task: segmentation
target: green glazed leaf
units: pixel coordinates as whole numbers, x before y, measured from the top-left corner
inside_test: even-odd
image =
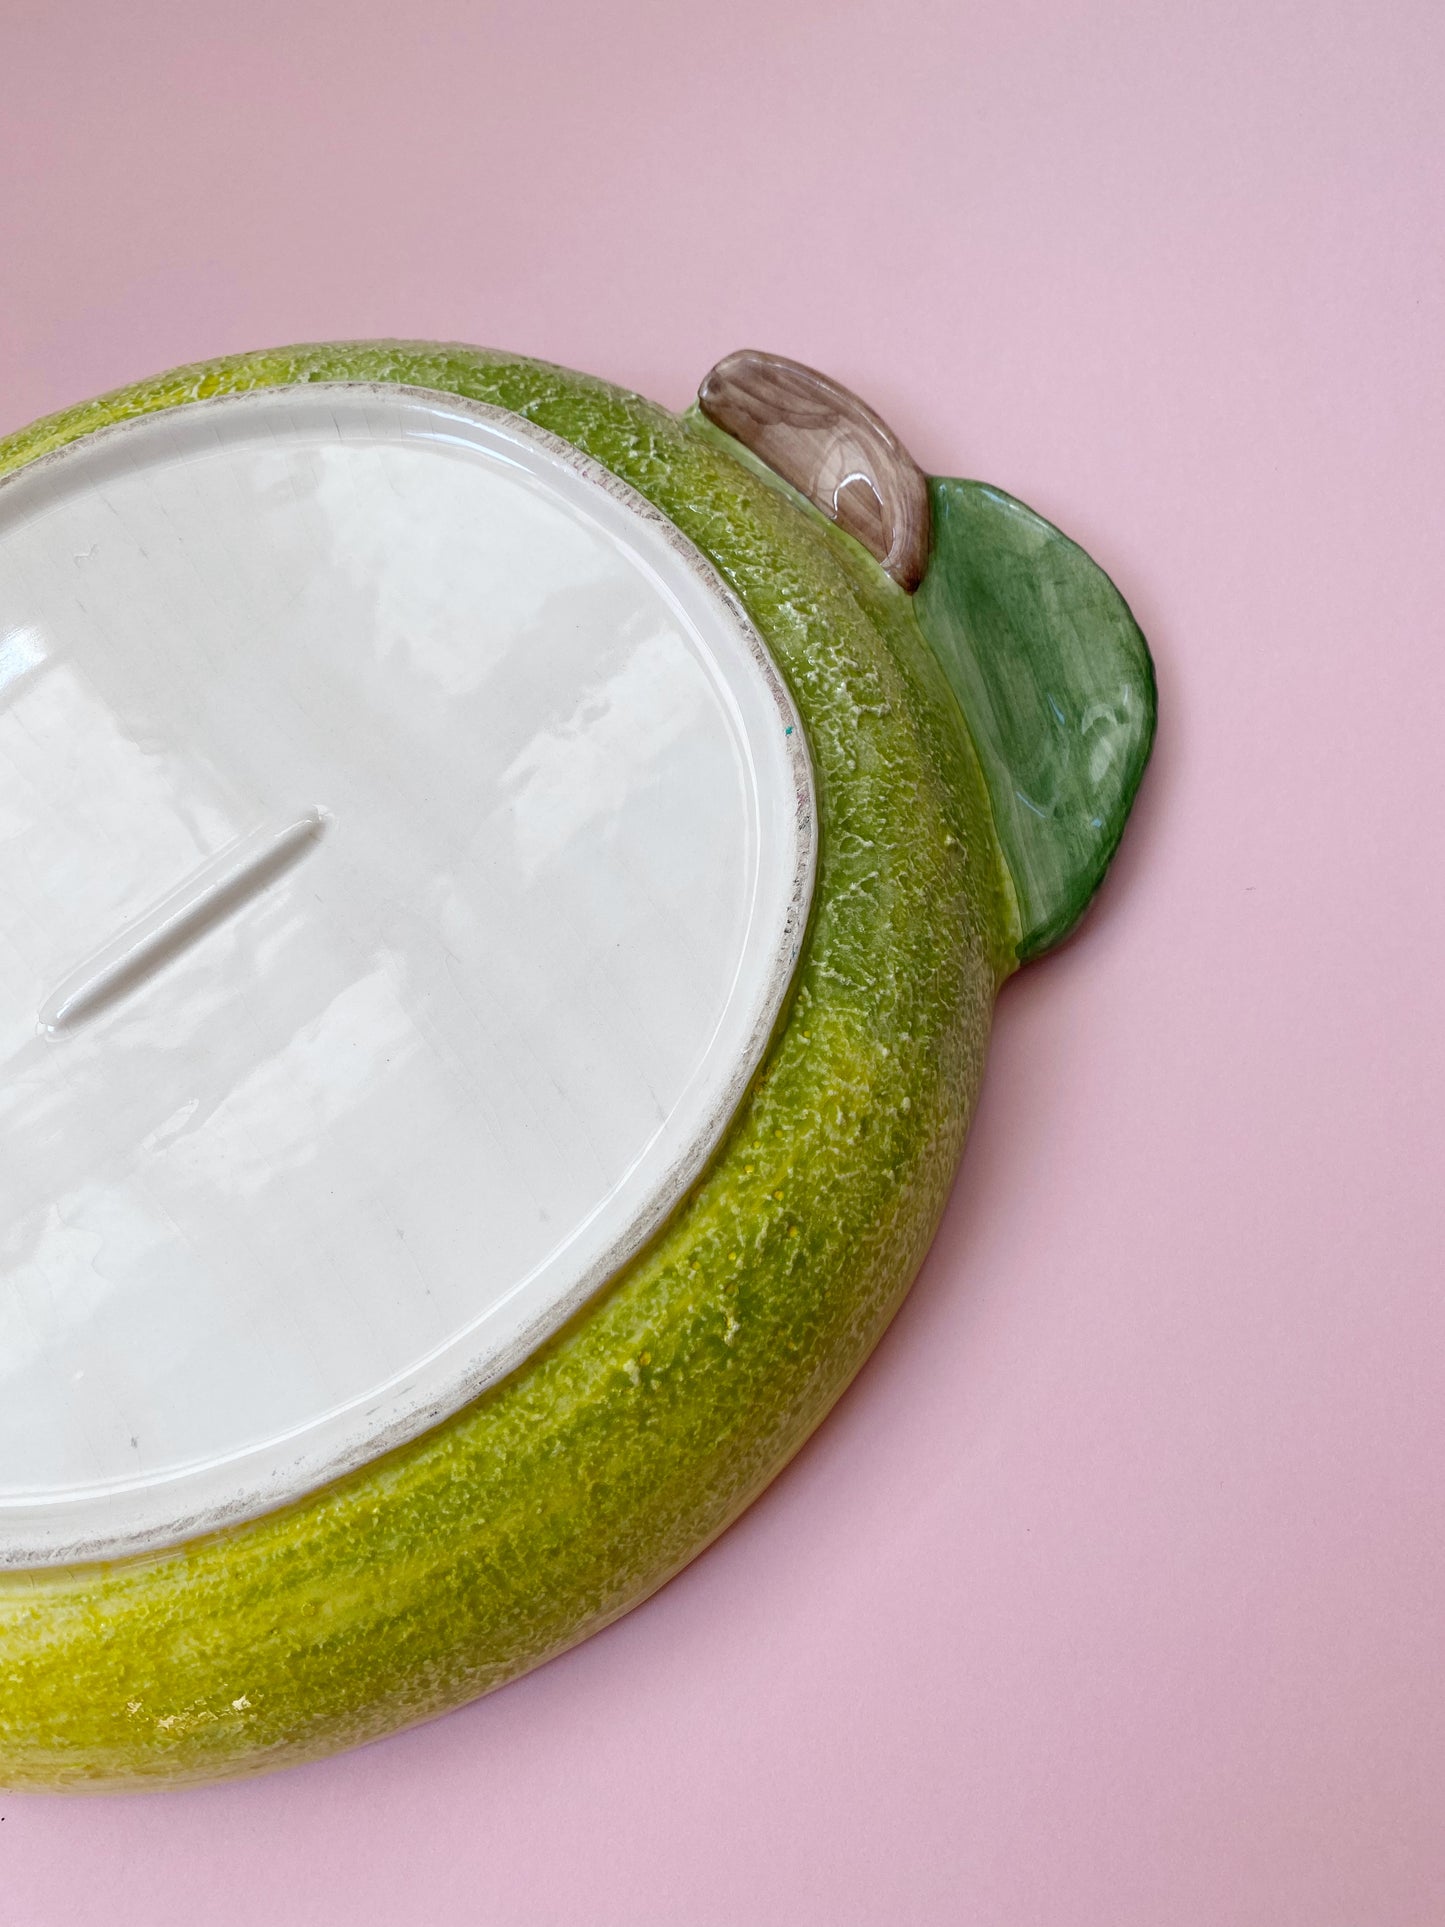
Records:
[[[915,598],[915,613],[961,704],[985,773],[1000,840],[1018,897],[1021,961],[1043,954],[1068,936],[1096,891],[1118,844],[1152,745],[1157,711],[1153,665],[1143,636],[1119,590],[1081,548],[1023,504],[998,489],[967,480],[930,478],[933,536],[929,566]]]

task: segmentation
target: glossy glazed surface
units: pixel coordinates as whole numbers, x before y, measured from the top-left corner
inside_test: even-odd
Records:
[[[982,763],[1019,909],[1021,961],[1041,955],[1067,937],[1092,899],[1115,852],[1152,747],[1156,717],[1155,679],[1147,644],[1122,595],[1101,568],[1065,534],[1006,492],[975,481],[934,477],[929,484],[932,513],[932,559],[917,596],[917,616],[956,692]]]
[[[816,370],[772,353],[743,349],[714,366],[698,389],[698,409],[710,422],[733,437],[823,515],[861,543],[893,580],[910,592],[916,589],[927,565],[930,546],[930,508],[927,479],[891,428],[853,392]]]
[[[867,1356],[921,1262],[951,1183],[978,1087],[994,991],[1013,963],[1018,938],[978,763],[906,596],[847,538],[807,516],[689,423],[608,386],[546,366],[469,350],[375,343],[300,350],[187,369],[44,423],[0,448],[0,464],[13,467],[108,422],[220,391],[317,379],[395,380],[506,406],[573,442],[645,493],[708,555],[748,608],[788,681],[808,735],[822,820],[813,910],[790,1004],[719,1155],[660,1235],[568,1329],[504,1382],[427,1435],[300,1504],[168,1554],[0,1578],[0,1777],[12,1783],[111,1784],[251,1771],[353,1744],[462,1702],[577,1640],[647,1595],[729,1522],[793,1454]]]
[[[613,477],[512,415],[390,385],[328,384],[218,398],[106,430],[0,483],[0,766],[7,778],[0,855],[0,1121],[8,1151],[0,1323],[0,1563],[24,1566],[164,1544],[297,1497],[452,1412],[535,1347],[641,1244],[696,1174],[740,1097],[778,1012],[798,950],[811,880],[813,807],[798,718],[753,628],[695,549]]]

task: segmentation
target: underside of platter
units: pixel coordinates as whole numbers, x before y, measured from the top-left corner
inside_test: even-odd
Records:
[[[807,752],[792,701],[748,617],[704,558],[653,508],[576,450],[504,411],[425,390],[319,382],[199,402],[102,430],[0,482],[0,1100],[5,1148],[0,1364],[0,1565],[33,1566],[157,1547],[276,1506],[412,1437],[495,1382],[559,1328],[656,1229],[718,1144],[782,1008],[809,909],[815,813]]]

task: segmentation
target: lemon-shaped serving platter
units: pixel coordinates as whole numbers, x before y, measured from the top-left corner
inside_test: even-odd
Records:
[[[340,344],[190,367],[0,441],[0,1781],[34,1786],[119,1785],[249,1772],[334,1750],[457,1705],[572,1643],[644,1597],[720,1531],[793,1453],[866,1357],[925,1252],[964,1140],[998,984],[1073,928],[1113,854],[1153,737],[1149,654],[1118,592],[1072,542],[997,489],[927,477],[857,397],[806,367],[752,352],[719,363],[684,416],[543,363],[429,344]]]

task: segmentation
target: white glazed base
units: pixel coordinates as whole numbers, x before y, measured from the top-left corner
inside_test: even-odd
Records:
[[[0,1311],[0,1564],[23,1566],[137,1550],[268,1509],[414,1435],[503,1374],[560,1325],[648,1236],[698,1171],[743,1092],[785,995],[812,889],[813,795],[798,719],[754,630],[703,559],[649,505],[574,450],[502,411],[396,387],[323,383],[208,401],[103,431],[0,482],[0,1092],[6,1147]]]

